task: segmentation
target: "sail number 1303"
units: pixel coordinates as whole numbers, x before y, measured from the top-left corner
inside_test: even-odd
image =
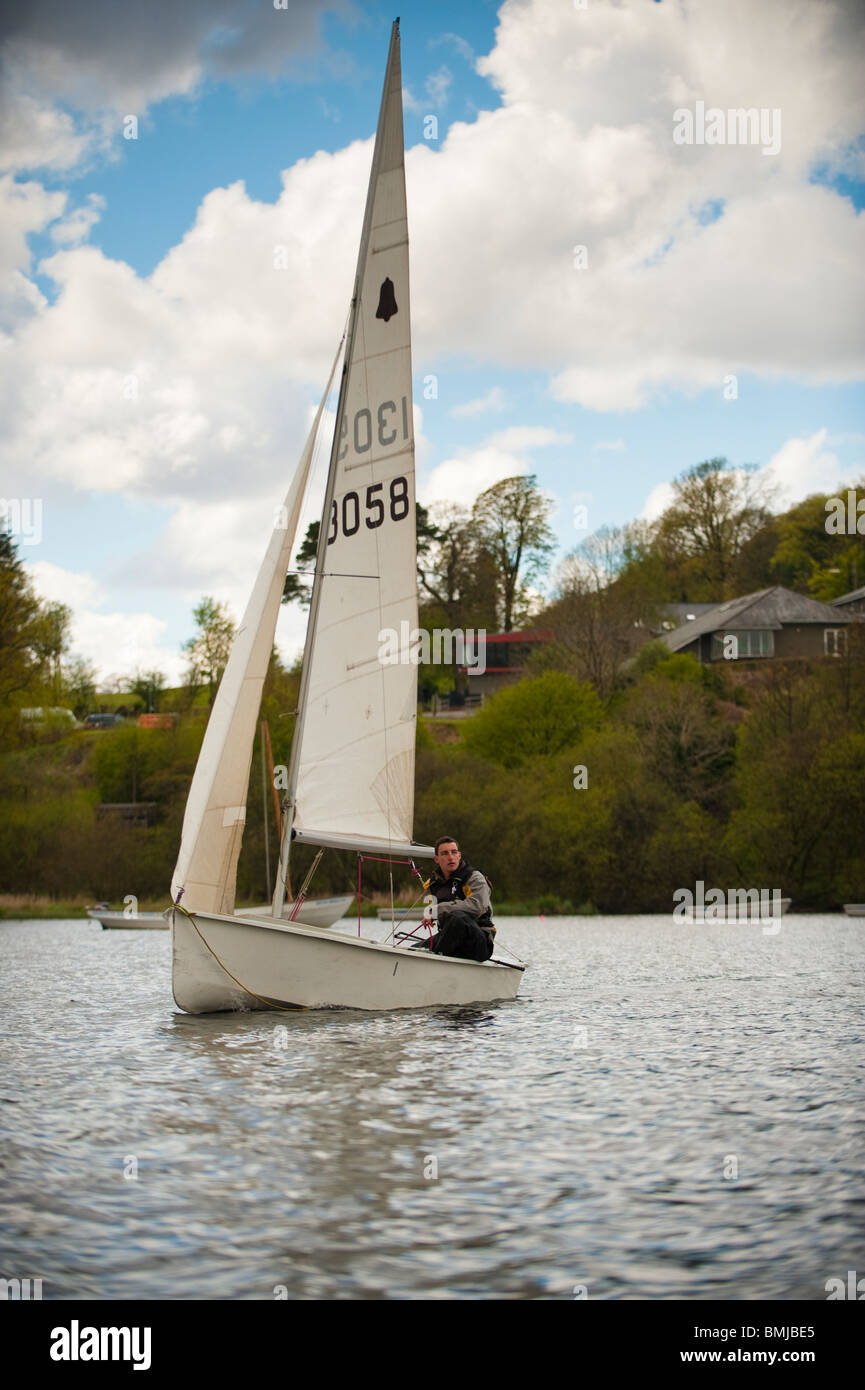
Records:
[[[391,399],[378,406],[374,418],[370,408],[363,408],[355,412],[352,427],[352,441],[355,453],[363,454],[371,449],[375,435],[379,446],[385,449],[397,441],[398,430],[395,418],[398,414],[397,404]],[[409,440],[409,413],[407,396],[401,396],[399,412],[403,441]],[[349,418],[344,414],[340,431],[340,448],[337,455],[338,461],[342,461],[348,450]]]
[[[349,537],[357,533],[361,525],[361,500],[358,492],[349,491],[341,498],[341,505],[333,498],[327,545],[333,544],[341,530],[344,536]],[[376,483],[365,488],[363,525],[368,529],[375,529],[383,524],[386,512],[385,499],[379,495],[384,491],[384,483]],[[409,513],[408,483],[405,476],[399,476],[390,480],[388,501],[390,518],[394,521],[403,520]]]

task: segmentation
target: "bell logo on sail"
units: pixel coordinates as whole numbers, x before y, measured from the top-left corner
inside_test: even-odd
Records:
[[[386,322],[399,311],[395,298],[393,281],[387,276],[381,285],[379,303],[376,313],[376,318],[382,319]]]

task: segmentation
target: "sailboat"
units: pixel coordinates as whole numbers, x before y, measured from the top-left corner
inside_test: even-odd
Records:
[[[393,862],[432,859],[433,847],[413,841],[417,658],[410,647],[384,665],[381,632],[415,633],[417,625],[415,496],[408,249],[399,24],[394,22],[391,37],[355,280],[345,336],[237,634],[213,707],[187,800],[180,851],[172,882],[173,994],[179,1008],[192,1014],[240,1009],[341,1007],[378,1010],[515,999],[525,966],[496,960],[480,963],[412,949],[393,933],[387,942],[358,936],[318,928],[304,916],[302,888],[289,920],[283,916],[291,846],[330,847]],[[234,911],[235,884],[257,718],[287,571],[324,408],[341,357],[341,375],[283,814],[279,869],[269,916]]]

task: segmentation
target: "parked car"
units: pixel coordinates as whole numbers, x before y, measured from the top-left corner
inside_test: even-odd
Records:
[[[122,718],[116,714],[112,713],[94,713],[86,716],[84,723],[85,729],[106,729],[111,728],[124,722]]]

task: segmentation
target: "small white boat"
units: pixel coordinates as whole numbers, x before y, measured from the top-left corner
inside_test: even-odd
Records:
[[[86,909],[88,917],[101,923],[104,929],[169,930],[172,910],[168,908],[159,913],[117,913],[106,907],[97,906]],[[306,900],[303,905],[303,918],[308,924],[320,927],[330,927],[344,917],[353,900],[353,895],[331,898]],[[273,913],[272,903],[259,907],[237,910],[236,915],[242,916],[271,917]],[[283,906],[282,916],[283,920],[289,920],[296,903],[287,901]]]
[[[300,914],[305,924],[325,928],[332,926],[345,916],[353,900],[353,895],[339,897],[304,900]],[[269,903],[263,906],[246,909],[235,909],[235,916],[273,918],[273,904]],[[296,905],[293,901],[284,903],[280,920],[290,921]]]
[[[865,917],[865,903],[852,903],[843,905],[844,914],[853,917]]]
[[[115,912],[107,905],[97,905],[86,909],[87,916],[92,920],[97,921],[106,929],[168,930],[170,922],[170,908],[158,913],[124,912]]]
[[[217,692],[187,800],[180,850],[171,887],[173,991],[177,1006],[190,1013],[277,1007],[340,1007],[381,1010],[514,999],[525,966],[451,958],[413,949],[393,932],[385,942],[316,927],[304,897],[322,849],[296,896],[302,902],[295,921],[284,918],[290,848],[328,847],[358,855],[359,876],[365,857],[416,868],[414,859],[434,857],[434,847],[413,842],[418,665],[409,635],[417,629],[416,522],[408,245],[399,28],[393,25],[348,325],[306,445],[282,506]],[[321,520],[299,696],[281,812],[282,842],[272,908],[268,914],[235,910],[236,867],[244,828],[252,746],[284,588],[328,396],[341,360],[340,385]],[[396,638],[397,656],[382,656],[382,630]]]
[[[398,922],[405,921],[420,921],[426,909],[423,905],[405,908],[395,907],[378,908],[377,913],[378,921],[388,921],[392,919]]]

